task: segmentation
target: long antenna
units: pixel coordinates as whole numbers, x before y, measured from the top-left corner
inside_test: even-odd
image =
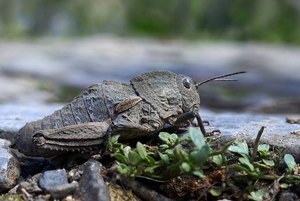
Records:
[[[239,71],[241,72],[237,72],[223,75],[208,79],[202,82],[198,83],[195,85],[196,87],[197,88],[202,85],[208,82],[216,80],[217,81],[237,81],[234,79],[220,79],[223,78],[239,74],[247,73],[244,71]]]

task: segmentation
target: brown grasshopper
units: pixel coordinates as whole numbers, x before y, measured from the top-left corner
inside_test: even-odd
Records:
[[[207,82],[214,80],[226,80],[222,78],[245,72],[238,72],[220,76],[207,80],[201,83],[196,83],[189,77],[167,71],[155,71],[142,74],[130,80],[130,84],[125,84],[114,81],[105,81],[101,84],[95,84],[86,89],[79,95],[61,109],[42,119],[28,123],[22,128],[18,132],[12,147],[17,149],[22,153],[29,156],[52,157],[64,152],[77,151],[88,151],[103,145],[109,135],[119,134],[121,139],[131,139],[159,132],[167,123],[173,127],[187,127],[195,117],[203,134],[206,135],[202,121],[198,112],[200,107],[200,100],[198,92],[198,87]]]

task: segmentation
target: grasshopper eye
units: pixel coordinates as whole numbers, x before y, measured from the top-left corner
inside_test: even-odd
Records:
[[[191,87],[191,83],[192,85],[191,80],[191,79],[187,77],[185,77],[182,82],[182,84],[183,84],[185,88],[190,89]]]

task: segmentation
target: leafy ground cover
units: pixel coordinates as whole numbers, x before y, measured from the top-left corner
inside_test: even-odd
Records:
[[[283,150],[266,144],[260,144],[259,141],[265,127],[260,128],[255,144],[251,147],[244,141],[235,141],[222,145],[217,144],[213,138],[205,138],[197,128],[190,127],[186,133],[180,136],[163,132],[159,133],[159,143],[145,143],[137,142],[135,147],[118,142],[118,136],[113,136],[110,140],[108,149],[117,162],[119,177],[142,178],[150,180],[157,183],[156,190],[167,196],[177,200],[217,200],[221,199],[242,200],[278,200],[283,194],[288,192],[292,196],[297,197],[297,189],[300,183],[299,166],[295,161],[292,155],[288,154],[283,154]]]

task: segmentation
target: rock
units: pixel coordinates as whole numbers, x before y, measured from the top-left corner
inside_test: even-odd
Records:
[[[39,186],[45,191],[51,194],[51,196],[55,199],[60,199],[65,197],[68,195],[73,194],[73,193],[77,187],[77,182],[68,183],[67,173],[65,169],[60,169],[56,170],[53,170],[45,171],[42,175],[39,180]]]
[[[8,190],[14,186],[15,186],[20,174],[20,168],[18,162],[14,156],[9,152],[9,148],[6,146],[9,145],[9,142],[4,140],[0,139],[0,145],[1,143],[0,150],[0,192],[3,192]]]
[[[24,181],[20,182],[19,186],[17,190],[17,192],[22,193],[24,192],[24,190],[29,194],[41,194],[43,192],[41,188],[39,187],[38,182],[39,179],[41,175],[41,173],[38,173],[32,177],[28,178]]]
[[[294,193],[288,192],[282,192],[279,197],[279,201],[294,201],[298,200],[298,196]]]
[[[79,190],[80,198],[81,200],[90,201],[110,201],[110,197],[109,195],[108,188],[100,172],[102,166],[98,161],[94,160],[90,160],[84,164],[83,169],[83,174],[80,179],[79,184]]]
[[[247,113],[237,113],[229,112],[217,113],[206,110],[199,112],[203,119],[209,121],[210,125],[205,127],[209,131],[219,129],[223,135],[218,139],[220,143],[224,143],[233,140],[237,139],[241,140],[245,140],[250,143],[254,142],[258,132],[262,126],[266,127],[261,138],[260,142],[269,144],[285,148],[286,152],[293,154],[296,160],[300,162],[300,136],[292,133],[300,130],[300,124],[291,124],[286,122],[287,116],[283,115]]]

